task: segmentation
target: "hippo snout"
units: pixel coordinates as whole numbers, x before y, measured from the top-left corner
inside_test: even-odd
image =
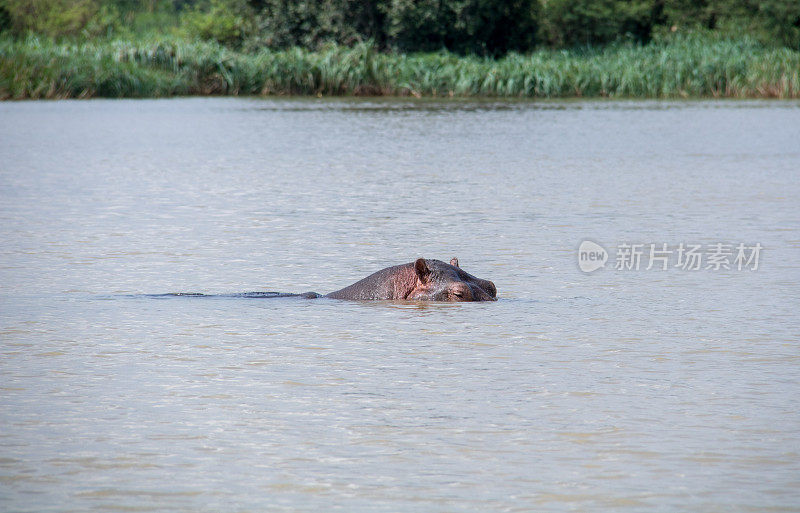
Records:
[[[496,288],[492,282],[488,281],[484,281],[483,283],[477,286],[473,286],[473,301],[496,301]]]
[[[486,280],[482,280],[481,288],[485,290],[492,298],[496,300],[497,290],[495,285],[492,281]]]

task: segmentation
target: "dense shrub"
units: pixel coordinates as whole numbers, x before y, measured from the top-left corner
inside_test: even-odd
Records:
[[[583,45],[593,45],[609,43],[621,39],[627,39],[642,43],[649,42],[653,27],[663,20],[663,3],[658,0],[547,0],[544,16],[544,36],[550,45],[556,47],[569,47]]]
[[[671,29],[680,30],[695,30],[700,29],[713,30],[725,36],[739,36],[746,33],[764,43],[785,45],[800,50],[800,1],[796,0],[669,0],[664,3],[665,24]]]
[[[250,51],[296,47],[318,50],[332,44],[351,46],[371,40],[376,50],[394,50],[406,52],[447,50],[462,54],[497,56],[512,51],[529,52],[546,45],[552,48],[586,47],[621,42],[649,43],[654,35],[701,33],[708,30],[725,37],[750,36],[762,43],[800,49],[800,0],[349,0],[0,0],[0,31],[9,30],[17,36],[30,32],[57,37],[93,37],[115,33],[133,37],[182,34]]]
[[[455,52],[497,55],[512,51],[527,51],[536,44],[539,12],[539,2],[534,0],[512,0],[508,1],[486,0],[456,0],[447,2],[439,0],[394,0],[388,13],[387,38],[391,44],[401,50],[411,51],[448,49]]]
[[[248,7],[244,1],[221,0],[210,0],[209,4],[201,3],[184,14],[182,18],[184,26],[190,35],[202,39],[215,41],[222,44],[238,47],[252,31],[253,24],[248,18]]]
[[[378,39],[383,36],[383,12],[376,3],[349,0],[307,1],[283,0],[264,0],[249,3],[257,9],[258,36],[251,43],[251,47],[266,46],[272,48],[287,48],[293,46],[301,46],[309,48],[318,48],[331,43],[351,45],[361,40],[371,38]]]
[[[370,2],[351,0],[309,0],[303,1],[281,0],[252,0],[249,5],[259,12],[259,35],[256,44],[276,48],[299,46],[317,49],[329,43],[351,45],[361,41],[373,40],[381,49],[391,48],[407,51],[425,51],[447,49],[461,53],[501,54],[511,50],[524,51],[532,48],[536,41],[539,0],[381,0]]]
[[[3,6],[8,18],[8,24],[13,31],[18,34],[33,32],[55,37],[84,34],[91,36],[102,34],[115,24],[119,18],[117,10],[113,4],[108,4],[95,0],[3,0]]]

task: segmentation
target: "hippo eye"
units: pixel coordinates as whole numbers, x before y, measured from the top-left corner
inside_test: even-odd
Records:
[[[463,296],[463,292],[459,291],[456,291],[452,293],[457,297],[462,298]]]

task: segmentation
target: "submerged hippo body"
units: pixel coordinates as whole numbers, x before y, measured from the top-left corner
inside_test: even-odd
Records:
[[[453,258],[449,264],[439,260],[418,258],[415,262],[387,268],[377,272],[349,286],[326,295],[327,298],[350,300],[406,300],[429,301],[496,301],[496,286],[490,281],[481,279],[464,272],[458,265],[457,259]]]
[[[453,258],[449,264],[438,260],[428,260],[420,258],[414,262],[387,268],[377,272],[347,287],[323,296],[314,292],[297,293],[274,292],[251,292],[217,295],[198,293],[145,294],[145,296],[155,298],[183,297],[200,298],[244,298],[255,299],[278,298],[298,298],[313,299],[323,297],[345,300],[401,300],[424,301],[496,301],[496,288],[492,282],[475,277],[460,269],[457,258]]]

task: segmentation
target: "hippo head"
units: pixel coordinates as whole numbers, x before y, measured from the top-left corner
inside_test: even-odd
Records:
[[[438,260],[418,258],[413,265],[416,280],[416,284],[412,291],[407,295],[407,299],[412,300],[445,301],[496,301],[496,286],[490,281],[481,279],[467,273],[460,269],[457,258],[453,258],[449,264]]]

